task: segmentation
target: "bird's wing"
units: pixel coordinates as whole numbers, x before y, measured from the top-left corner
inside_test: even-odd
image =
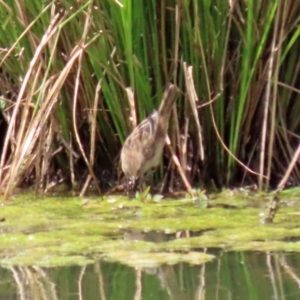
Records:
[[[158,122],[158,113],[159,112],[155,111],[148,117],[137,126],[134,131],[139,136],[137,136],[140,141],[143,145],[147,145],[148,143],[152,143],[154,138],[156,135],[157,128]]]

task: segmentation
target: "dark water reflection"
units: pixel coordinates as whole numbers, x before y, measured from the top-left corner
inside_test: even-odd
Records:
[[[19,299],[34,300],[49,299],[71,300],[79,299],[83,300],[130,299],[179,299],[203,299],[208,300],[219,299],[254,300],[283,299],[287,300],[300,299],[300,271],[299,254],[277,254],[230,252],[221,253],[217,252],[215,261],[199,266],[192,266],[185,263],[170,266],[166,265],[155,269],[135,269],[116,263],[101,262],[85,267],[74,266],[70,267],[45,269],[36,267],[26,267],[0,268],[0,299],[6,300]]]

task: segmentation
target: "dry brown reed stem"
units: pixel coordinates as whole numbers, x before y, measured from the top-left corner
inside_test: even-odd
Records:
[[[194,118],[197,128],[198,137],[199,149],[199,155],[201,160],[203,161],[205,157],[204,156],[204,149],[203,144],[202,129],[200,124],[198,111],[197,109],[197,105],[198,99],[193,79],[193,67],[191,66],[188,67],[186,63],[184,61],[183,66],[187,93],[188,97],[191,107]]]
[[[0,63],[0,67],[8,57],[12,54],[16,47],[24,37],[30,30],[35,24],[37,22],[38,18],[34,18],[36,19],[30,23],[25,29],[21,35],[20,35],[7,52],[3,58]],[[52,2],[44,8],[40,14],[41,15],[45,13],[53,4]],[[57,15],[56,15],[51,19],[55,21]],[[4,3],[5,2],[2,2],[2,6]],[[11,10],[10,8],[9,10]]]
[[[293,156],[293,157],[282,179],[278,185],[272,198],[269,202],[268,205],[267,209],[263,218],[262,217],[262,222],[263,224],[272,223],[275,217],[280,205],[280,193],[284,187],[288,179],[296,164],[299,160],[300,154],[300,144],[299,144],[297,149]]]
[[[179,59],[179,55],[180,37],[180,24],[181,26],[180,7],[181,3],[182,2],[178,1],[175,7],[175,36],[174,55],[174,64],[173,73],[172,78],[173,76],[173,82],[175,83],[177,82],[178,72],[178,68],[179,64],[178,63]]]
[[[29,81],[30,77],[33,73],[34,66],[36,65],[43,49],[47,44],[50,38],[57,30],[59,15],[58,13],[50,24],[38,47],[32,60],[30,63],[28,70],[24,78],[20,91],[18,95],[12,115],[9,123],[3,148],[1,157],[0,168],[0,182],[2,182],[2,176],[3,176],[2,172],[6,158],[8,149],[8,145],[16,122],[16,118],[23,99],[24,93]],[[23,104],[24,109],[22,121],[23,121],[21,128],[18,132],[18,136],[21,137],[23,136],[24,132],[26,118],[23,117],[27,115],[27,111],[32,107],[30,101],[32,100],[28,97],[25,105]],[[7,53],[5,57],[9,54],[12,50]],[[0,67],[4,60],[3,58]],[[15,43],[12,48],[15,47]]]
[[[274,157],[277,162],[277,163],[281,163],[281,168],[284,172],[286,171],[285,162],[290,161],[290,157],[294,157],[294,149],[291,143],[290,142],[290,137],[297,138],[295,139],[300,140],[300,136],[297,134],[289,130],[285,127],[281,128],[279,128],[282,138],[280,146],[281,149],[286,149],[285,161],[280,160],[280,158]],[[300,90],[293,87],[287,84],[278,81],[278,85],[283,87],[287,89],[291,92],[295,92],[299,94],[300,94]],[[295,175],[296,173],[297,178],[300,178],[300,169],[295,167],[293,171]],[[280,122],[281,124],[285,124],[285,122],[281,113],[280,114]]]
[[[116,4],[122,8],[125,6],[121,3],[121,2],[117,0],[113,0]]]
[[[76,185],[76,181],[74,165],[74,161],[72,153],[70,151],[69,158],[70,172],[70,176],[72,188],[72,190],[75,190]],[[73,149],[72,142],[72,138],[70,138],[69,147],[71,149]]]
[[[77,117],[76,119],[77,113],[76,115],[77,110],[78,92],[80,81],[81,65],[81,61],[83,52],[81,52],[81,54],[79,58],[79,62],[77,70],[77,73],[75,81],[75,85],[73,101],[73,125],[75,137],[82,156],[86,164],[90,174],[94,181],[96,187],[99,193],[101,193],[101,190],[97,182],[97,178],[95,174],[94,173],[93,168],[94,158],[91,158],[92,151],[91,153],[90,151],[90,160],[88,159],[81,142],[77,126]],[[85,183],[83,188],[80,194],[80,196],[84,196],[85,191],[86,191],[85,187],[87,186],[90,181],[89,176],[88,176]]]
[[[166,49],[167,49],[166,44],[166,40],[167,40],[165,36],[166,30],[166,13],[167,7],[165,1],[161,1],[160,4],[160,13],[161,11],[160,19],[161,17],[160,26],[160,36],[161,34],[160,40],[162,44],[160,50],[162,51],[161,56],[162,60],[161,63],[161,67],[164,80],[167,82],[168,78],[168,71],[166,61],[167,56]]]
[[[93,169],[94,158],[89,160],[85,152],[82,144],[80,138],[77,125],[77,112],[78,92],[80,84],[80,80],[82,61],[82,56],[84,52],[81,51],[78,58],[78,64],[75,82],[73,101],[73,126],[76,140],[81,153],[89,171],[90,176],[93,178],[95,186],[100,194],[101,190],[98,184],[98,181]],[[87,15],[85,19],[85,24],[82,36],[79,45],[84,45],[85,40],[86,40],[91,23],[91,13],[93,5],[91,3],[88,8]],[[90,180],[89,176],[88,176],[85,184],[80,194],[83,197],[86,190],[85,187],[89,184]],[[92,153],[90,151],[90,156]]]
[[[81,197],[83,197],[88,189],[90,183],[92,179],[92,176],[89,174],[88,174],[84,184],[79,195]]]
[[[276,191],[280,192],[284,187],[292,171],[299,159],[300,155],[300,144],[299,144],[297,149],[293,156],[293,157],[282,179],[278,185]]]
[[[286,88],[290,90],[299,94],[300,94],[300,89],[298,89],[292,86],[285,83],[281,82],[278,81],[277,83],[278,85]]]
[[[58,100],[58,95],[62,86],[66,79],[75,62],[84,49],[82,48],[77,48],[72,54],[69,60],[66,65],[57,78],[54,82],[53,85],[47,94],[44,101],[41,105],[34,118],[30,125],[24,133],[24,137],[19,135],[19,141],[17,141],[18,149],[15,154],[11,166],[11,171],[6,175],[4,179],[1,183],[5,182],[5,192],[4,197],[6,201],[9,197],[14,184],[18,181],[17,176],[21,166],[24,170],[28,168],[28,162],[32,152],[36,144],[37,139],[39,138],[42,127],[47,123],[52,112]],[[32,70],[30,69],[28,72]]]
[[[214,118],[213,113],[212,107],[211,106],[211,110],[212,120],[213,126],[218,139],[222,146],[229,155],[234,158],[236,162],[240,165],[248,172],[255,175],[259,176],[261,174],[254,171],[248,167],[234,155],[226,145],[223,140],[218,130],[217,125]],[[262,176],[266,178],[266,176],[264,175]]]
[[[262,127],[262,133],[260,150],[260,166],[259,168],[260,172],[258,184],[261,191],[264,183],[264,172],[265,166],[267,171],[266,176],[266,184],[265,188],[268,189],[269,185],[269,181],[271,172],[271,162],[273,154],[274,141],[275,131],[275,125],[276,121],[275,117],[276,111],[277,88],[278,74],[278,63],[275,62],[280,58],[281,48],[279,44],[281,44],[278,39],[280,10],[278,8],[276,16],[274,31],[272,41],[267,76],[268,79],[266,88],[265,99],[263,122]],[[268,161],[266,166],[265,163],[266,147],[268,154]],[[269,121],[269,111],[271,111],[270,122]],[[272,93],[271,92],[272,85],[274,87]],[[272,99],[271,105],[269,104]],[[274,78],[275,82],[273,83]],[[267,143],[268,140],[268,147]]]
[[[188,163],[187,154],[188,156],[187,148],[188,136],[189,122],[189,118],[186,117],[185,119],[184,128],[183,140],[182,141],[180,144],[181,145],[180,149],[181,153],[181,164],[184,171],[185,169],[185,176],[188,169]]]
[[[134,99],[134,95],[133,91],[131,87],[127,87],[129,88],[126,88],[126,92],[129,105],[130,113],[130,120],[132,128],[133,130],[137,125],[137,119],[135,103]]]
[[[212,99],[209,99],[210,107],[211,118],[212,124],[218,139],[222,146],[229,155],[234,158],[236,162],[242,166],[248,172],[259,176],[260,174],[254,171],[249,168],[235,156],[225,144],[221,136],[217,126],[212,105],[213,102]],[[202,59],[205,76],[206,84],[208,92],[208,95],[212,95],[209,80],[208,70],[207,68],[203,46],[201,42],[199,42],[200,52]],[[238,12],[240,8],[236,7],[237,2],[234,3],[230,3],[231,10],[229,14],[229,17],[226,36],[226,43],[224,44],[228,45],[230,28],[231,28],[233,15],[232,12],[234,7],[238,9]],[[224,76],[225,64],[227,52],[225,50],[224,53],[222,61],[221,71],[222,73],[220,77],[223,79],[220,82],[220,91],[219,96],[220,94],[223,90],[223,86],[224,86],[223,82]],[[201,38],[198,40],[201,41]]]
[[[212,105],[210,105],[211,115],[213,126],[215,130],[217,136],[223,148],[246,170],[250,173],[257,175],[259,175],[260,174],[254,171],[249,168],[235,156],[225,144],[222,139],[218,130],[215,120],[213,112]],[[185,77],[187,81],[187,77],[188,79],[187,83],[186,81],[187,88],[189,87],[191,88],[190,93],[190,99],[194,99],[194,101],[190,101],[191,105],[196,102],[195,97],[197,97],[194,86],[192,78],[192,69],[188,70],[185,63],[184,64]],[[199,138],[199,142],[202,141],[201,129],[200,122],[199,125],[198,130]],[[196,118],[197,115],[198,117],[197,109],[196,107],[193,111],[195,118],[196,124],[198,119],[198,123],[199,122],[198,118]],[[209,101],[210,103],[214,102],[211,98]],[[203,150],[203,145],[202,147],[202,152]],[[204,158],[204,153],[203,156]]]
[[[97,110],[99,102],[99,97],[101,89],[102,84],[102,80],[101,78],[98,82],[96,87],[94,100],[90,123],[91,123],[91,137],[90,142],[91,146],[90,155],[90,161],[93,166],[95,161],[96,137],[97,119],[97,115],[98,111]]]
[[[175,152],[172,147],[171,144],[171,142],[169,136],[166,137],[166,142],[169,149],[171,153],[172,160],[174,163],[180,175],[184,185],[188,192],[190,192],[192,188],[182,168],[177,156],[176,156]]]
[[[2,171],[6,160],[8,149],[9,142],[16,123],[17,113],[18,115],[25,91],[29,82],[30,77],[34,74],[35,67],[42,52],[42,51],[47,44],[52,35],[56,33],[58,29],[58,23],[60,15],[58,13],[50,24],[38,47],[30,64],[27,72],[24,79],[19,93],[16,102],[8,128],[5,139],[1,158],[0,167],[0,181],[2,185],[6,188],[5,197],[6,199],[8,197],[8,193],[11,188],[12,182],[14,182],[21,163],[22,152],[23,154],[29,148],[34,146],[29,142],[22,146],[22,141],[25,135],[25,129],[28,133],[27,117],[31,108],[31,98],[27,96],[26,103],[23,108],[20,127],[16,140],[16,147],[13,160],[12,160],[10,169],[5,179],[3,176]]]
[[[39,139],[38,144],[37,155],[38,159],[35,160],[35,165],[37,169],[41,166],[40,172],[36,172],[36,192],[41,189],[40,188],[44,187],[48,188],[48,184],[47,175],[50,164],[50,161],[52,156],[52,152],[51,147],[54,135],[54,133],[53,118],[52,118],[49,123],[50,123],[47,129],[44,125],[42,132],[42,136],[44,136],[44,138]]]

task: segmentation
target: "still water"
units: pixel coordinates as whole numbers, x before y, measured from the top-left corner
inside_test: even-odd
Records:
[[[118,263],[100,261],[84,267],[76,266],[50,268],[34,267],[16,267],[0,268],[0,300],[22,299],[35,300],[52,300],[56,299],[65,300],[101,300],[109,299],[113,300],[148,299],[174,299],[183,300],[187,299],[224,300],[232,299],[241,300],[266,300],[273,299],[300,300],[300,254],[286,253],[233,252],[207,251],[215,256],[215,260],[199,265],[191,265],[187,263],[180,263],[173,265],[165,265],[155,268],[134,268]]]
[[[259,220],[269,199],[269,195],[256,197],[249,193],[236,194],[227,192],[204,199],[144,199],[113,196],[86,199],[67,197],[38,198],[31,195],[16,197],[1,207],[0,214],[0,300],[125,300],[154,299],[187,300],[191,299],[212,300],[296,300],[300,300],[300,200],[300,193],[286,194],[272,224],[262,224]]]

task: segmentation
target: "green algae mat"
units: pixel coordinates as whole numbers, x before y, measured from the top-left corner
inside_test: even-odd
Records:
[[[300,189],[281,192],[281,205],[272,224],[262,224],[261,220],[271,196],[267,194],[258,194],[245,190],[229,191],[207,196],[203,195],[196,199],[186,198],[174,200],[158,196],[132,199],[121,196],[92,197],[83,199],[71,197],[37,197],[30,195],[20,195],[2,204],[0,211],[0,265],[5,267],[14,266],[28,266],[33,265],[45,267],[77,265],[82,266],[94,263],[99,260],[117,262],[134,267],[155,267],[165,264],[173,265],[182,262],[198,265],[214,259],[214,255],[210,254],[210,249],[219,249],[231,251],[289,251],[300,252],[300,200]]]

